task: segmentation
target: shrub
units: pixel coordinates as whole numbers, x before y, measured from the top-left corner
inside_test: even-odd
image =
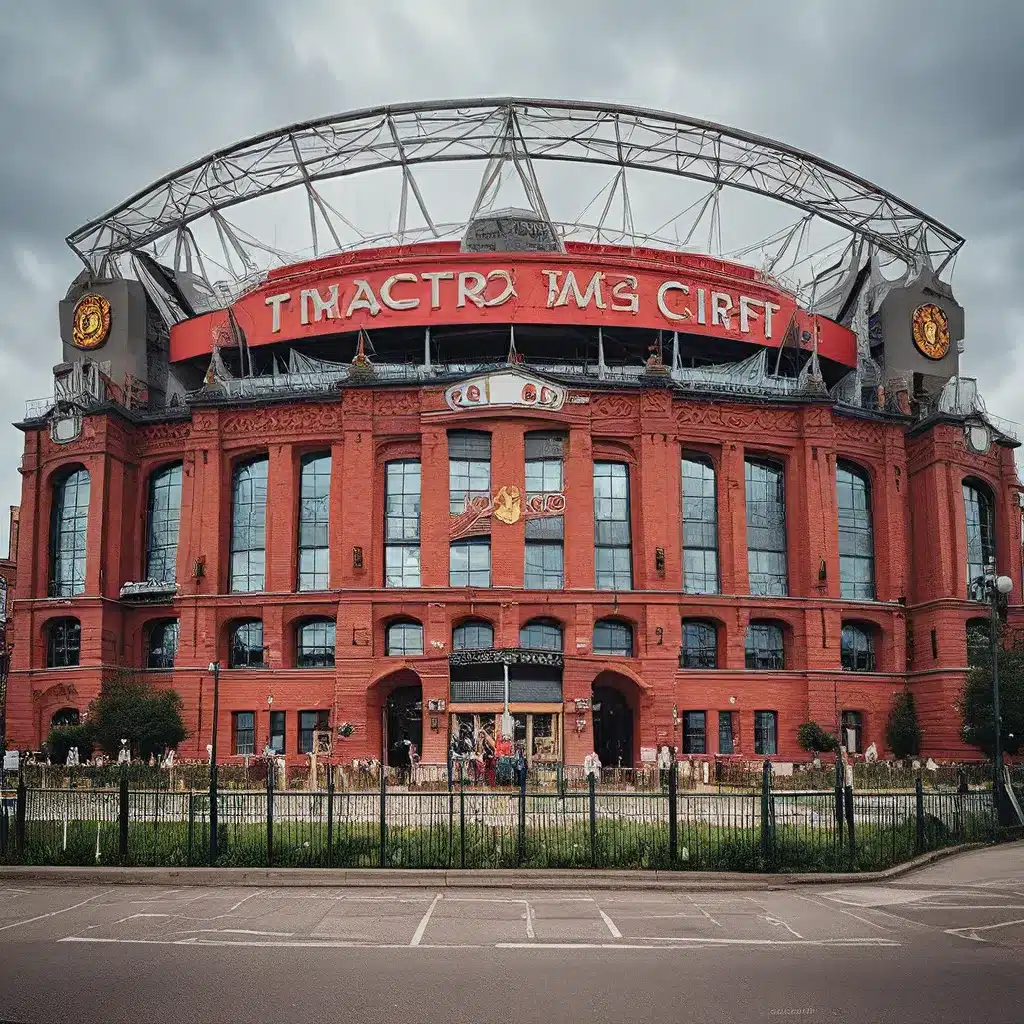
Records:
[[[830,752],[838,749],[839,743],[835,736],[827,731],[815,721],[808,721],[799,726],[797,733],[798,742],[802,749],[811,753],[822,752]]]
[[[915,756],[920,752],[922,733],[918,722],[913,694],[906,689],[894,697],[886,727],[886,744],[897,758]]]
[[[62,726],[52,729],[47,738],[46,744],[52,763],[60,765],[65,764],[71,747],[78,747],[79,760],[83,762],[91,758],[93,750],[93,740],[88,725],[79,724],[68,726]]]

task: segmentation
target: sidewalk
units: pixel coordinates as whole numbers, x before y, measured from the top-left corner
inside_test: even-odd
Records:
[[[968,844],[929,853],[885,871],[850,873],[801,873],[787,874],[666,871],[480,870],[445,870],[274,868],[24,867],[0,867],[0,881],[54,885],[127,885],[254,887],[365,887],[453,889],[618,890],[697,891],[778,890],[800,885],[871,884],[899,878],[923,866],[963,852],[984,848],[985,844]]]

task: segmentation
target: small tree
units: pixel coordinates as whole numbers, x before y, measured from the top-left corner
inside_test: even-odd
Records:
[[[820,752],[831,752],[839,749],[839,743],[835,736],[827,731],[815,721],[808,721],[799,726],[797,733],[798,742],[802,749],[812,754]]]
[[[84,724],[65,726],[59,726],[51,730],[46,741],[51,760],[55,764],[65,764],[70,750],[74,747],[78,748],[80,762],[91,758],[94,745],[89,725]]]
[[[904,690],[894,696],[885,730],[886,743],[896,758],[903,758],[919,754],[922,740],[922,732],[918,722],[913,694],[908,690]]]
[[[187,735],[182,716],[182,699],[175,690],[155,690],[148,681],[142,680],[130,671],[120,671],[103,682],[99,696],[89,705],[88,726],[95,743],[109,755],[115,756],[121,748],[121,738],[127,739],[133,755],[145,758],[181,743]]]
[[[961,733],[964,742],[980,748],[989,756],[994,756],[995,727],[991,658],[979,660],[970,668],[959,706],[963,721]],[[1024,651],[1016,648],[1006,648],[1001,641],[998,647],[998,660],[1000,684],[1000,709],[1002,724],[1001,737],[1004,754],[1016,754],[1024,744]]]

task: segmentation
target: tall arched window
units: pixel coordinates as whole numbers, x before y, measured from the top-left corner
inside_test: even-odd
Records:
[[[147,518],[147,544],[145,578],[150,582],[173,583],[176,579],[176,565],[179,530],[182,480],[182,465],[178,463],[158,470],[150,476],[149,484]]]
[[[77,468],[62,474],[55,479],[54,486],[50,539],[51,559],[51,578],[50,595],[57,597],[70,597],[83,593],[85,587],[87,531],[90,494],[90,476],[85,468]]]
[[[632,657],[634,653],[633,648],[633,630],[630,624],[614,619],[603,619],[597,621],[594,626],[592,647],[594,654]]]
[[[229,668],[259,668],[264,667],[263,623],[260,619],[236,622],[231,629],[229,643]]]
[[[386,656],[420,655],[424,654],[424,635],[422,623],[406,620],[390,623],[386,629]]]
[[[73,667],[80,665],[81,628],[78,618],[65,617],[52,620],[47,624],[47,668]]]
[[[298,536],[298,590],[303,591],[318,591],[327,590],[329,586],[329,504],[332,461],[329,452],[305,456],[301,461]]]
[[[541,619],[536,619],[525,624],[520,628],[519,648],[539,650],[561,651],[563,647],[563,636],[561,627],[556,623]]]
[[[492,648],[494,641],[493,627],[487,622],[480,620],[470,620],[459,625],[453,629],[452,651],[482,650]]]
[[[963,480],[962,486],[966,523],[967,570],[968,596],[976,596],[971,590],[971,582],[985,574],[995,559],[995,539],[994,506],[991,490],[978,480]]]
[[[76,708],[65,707],[54,713],[51,718],[51,729],[66,728],[74,727],[79,725],[81,720],[80,713]]]
[[[246,592],[262,591],[265,586],[265,537],[268,467],[268,460],[265,456],[235,466],[233,477],[229,591]]]
[[[788,592],[787,552],[784,471],[782,467],[773,463],[747,459],[745,463],[745,478],[749,589],[750,594],[760,596],[786,596]]]
[[[684,620],[682,624],[682,641],[679,664],[681,668],[694,669],[717,669],[717,629],[714,623],[698,620]]]
[[[147,669],[169,669],[174,667],[175,659],[179,641],[179,621],[175,619],[167,619],[151,623],[147,630],[147,642],[146,665]]]
[[[300,668],[333,668],[335,664],[336,640],[336,623],[333,619],[309,619],[299,624],[296,631],[296,666]]]
[[[758,670],[781,670],[785,668],[784,637],[782,628],[773,622],[750,621],[745,638],[745,664],[747,669]]]
[[[840,561],[840,593],[843,598],[858,600],[875,600],[874,572],[874,548],[870,485],[867,474],[853,464],[838,462],[836,471],[839,551]]]
[[[846,671],[872,672],[876,670],[875,633],[873,627],[848,622],[843,624],[841,636],[841,667]]]
[[[682,460],[683,589],[686,594],[714,594],[719,593],[717,514],[715,471],[710,459],[696,455],[685,455]]]

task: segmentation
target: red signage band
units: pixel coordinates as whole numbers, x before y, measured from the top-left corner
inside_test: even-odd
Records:
[[[591,261],[576,255],[521,259],[463,254],[440,259],[435,255],[329,272],[274,279],[235,302],[232,311],[249,347],[377,328],[493,323],[635,327],[694,334],[777,348],[794,328],[806,349],[816,329],[820,356],[856,366],[856,341],[852,331],[799,309],[792,295],[755,282],[715,276],[686,268],[658,268],[621,261]],[[171,359],[175,361],[209,353],[213,346],[233,343],[224,311],[187,320],[171,329]]]

